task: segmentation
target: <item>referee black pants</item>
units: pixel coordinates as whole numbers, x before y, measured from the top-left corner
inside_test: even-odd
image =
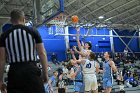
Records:
[[[45,90],[43,85],[43,81],[41,77],[39,76],[41,76],[41,72],[39,68],[36,65],[36,64],[29,62],[31,63],[27,62],[25,63],[15,63],[10,65],[10,67],[8,75],[7,91],[9,93],[45,93]]]

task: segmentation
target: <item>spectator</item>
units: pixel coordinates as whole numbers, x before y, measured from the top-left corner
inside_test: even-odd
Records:
[[[68,71],[67,67],[64,63],[64,67],[62,68],[63,72],[63,78],[65,81],[67,86],[68,82],[68,76],[67,78]]]
[[[123,82],[124,85],[123,75],[122,77],[122,71],[119,71],[119,74],[117,78],[118,84],[119,85]]]
[[[127,57],[128,55],[128,49],[126,47],[124,50],[124,56]]]
[[[63,73],[58,76],[58,80],[56,85],[57,89],[56,88],[56,93],[66,93],[66,83],[63,77],[65,75]]]
[[[119,57],[115,57],[114,61],[117,67],[120,67],[120,61]]]
[[[103,93],[103,89],[104,90],[100,80],[98,80],[98,91],[99,93]]]
[[[120,89],[120,93],[125,93],[124,86],[123,82],[122,81],[120,87],[119,85]]]
[[[51,56],[51,59],[54,64],[58,64],[57,57],[56,53],[53,52]]]

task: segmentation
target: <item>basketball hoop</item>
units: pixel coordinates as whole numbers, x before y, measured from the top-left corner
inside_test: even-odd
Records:
[[[57,26],[56,27],[56,34],[64,34],[65,32],[65,28],[64,28],[66,24],[66,22],[67,16],[62,13],[60,14],[52,20],[46,24],[51,27],[53,25]]]
[[[59,27],[63,27],[67,24],[66,23],[67,16],[62,13],[60,13],[60,14],[49,22],[48,21],[47,25],[55,25]]]

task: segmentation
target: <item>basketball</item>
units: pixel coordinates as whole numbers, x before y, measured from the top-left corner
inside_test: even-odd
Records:
[[[77,15],[75,15],[71,17],[72,22],[74,23],[78,23],[78,21],[79,19]]]

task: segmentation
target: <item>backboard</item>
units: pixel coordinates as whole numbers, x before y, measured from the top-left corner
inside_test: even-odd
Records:
[[[42,0],[41,5],[42,5],[41,10],[42,17],[44,21],[42,22],[45,23],[46,23],[58,16],[60,14],[64,12],[64,0]]]

